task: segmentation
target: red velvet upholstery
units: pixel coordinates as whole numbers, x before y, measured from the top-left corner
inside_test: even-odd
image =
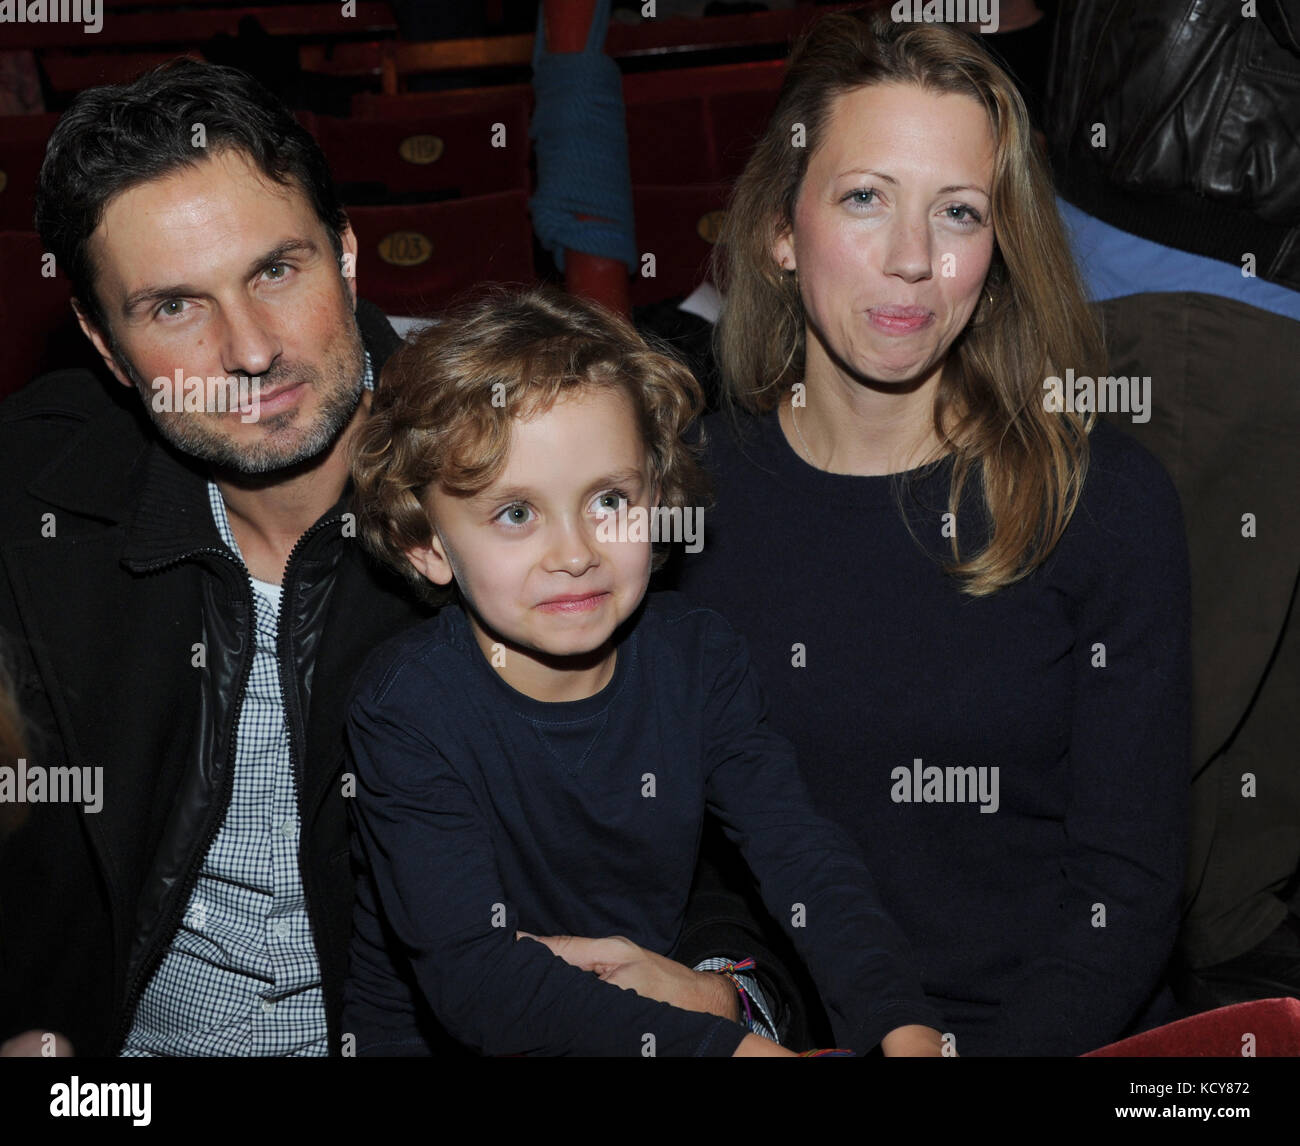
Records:
[[[363,92],[355,94],[351,101],[351,113],[354,118],[405,120],[432,117],[445,114],[460,114],[477,112],[491,106],[522,103],[529,115],[534,105],[534,94],[531,84],[514,84],[387,95],[379,93]]]
[[[48,137],[59,117],[56,113],[26,115],[0,116],[0,230],[32,232],[35,228],[34,215],[35,186],[44,155]]]
[[[532,241],[526,191],[515,191],[466,199],[409,206],[357,207],[348,212],[359,243],[357,276],[359,295],[381,306],[389,315],[424,316],[447,304],[452,298],[478,283],[491,281],[529,283],[535,281]]]
[[[622,80],[633,184],[676,185],[725,181],[737,176],[773,109],[785,68],[784,60],[629,74]],[[353,119],[405,121],[490,113],[498,120],[503,116],[494,109],[518,104],[526,118],[531,112],[533,94],[530,86],[519,85],[400,95],[361,93],[352,98]]]
[[[736,178],[773,109],[784,72],[784,61],[767,62],[627,75],[623,85],[632,179],[634,184],[649,185],[712,183]]]
[[[1254,1057],[1300,1057],[1300,999],[1286,997],[1247,1002],[1205,1012],[1105,1046],[1082,1057],[1243,1057],[1243,1049],[1252,1049]]]
[[[78,326],[69,304],[70,284],[61,272],[50,278],[42,275],[43,247],[35,233],[0,232],[0,330],[4,331],[5,351],[0,357],[0,398],[7,396],[39,374],[55,368],[99,361]]]
[[[363,0],[355,5],[355,15],[344,16],[340,2],[325,2],[245,7],[235,6],[205,7],[189,3],[183,15],[157,10],[119,12],[118,7],[145,7],[144,0],[131,0],[130,5],[104,4],[100,31],[87,35],[83,21],[10,24],[5,29],[6,47],[84,49],[90,41],[98,49],[178,43],[198,43],[220,34],[237,35],[242,19],[253,18],[270,35],[301,37],[307,41],[395,33],[397,26],[390,4],[384,0]]]
[[[529,186],[528,102],[522,98],[484,99],[478,109],[435,112],[398,119],[343,119],[316,115],[307,123],[323,149],[336,183],[342,185],[346,197],[348,185],[372,183],[393,194],[440,193],[445,197],[469,197]]]
[[[633,192],[637,245],[642,256],[648,253],[655,255],[655,277],[644,277],[639,268],[631,283],[630,294],[633,305],[642,305],[689,294],[704,280],[716,230],[729,188],[721,184],[678,187],[634,186]]]
[[[112,51],[72,52],[52,51],[42,53],[41,66],[52,89],[58,93],[74,93],[100,85],[129,83],[145,73],[181,55],[195,59],[204,58],[196,48],[183,51],[130,52]]]

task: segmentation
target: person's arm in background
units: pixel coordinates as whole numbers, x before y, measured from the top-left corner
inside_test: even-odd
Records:
[[[1086,498],[1075,513],[1100,549],[1089,563],[1098,580],[1081,588],[1075,652],[1076,675],[1069,762],[1069,789],[1062,865],[1068,887],[1059,922],[1043,953],[1027,961],[1013,992],[1003,1000],[991,1038],[998,1054],[1080,1055],[1119,1038],[1159,986],[1176,937],[1187,838],[1190,702],[1188,559],[1179,499],[1166,473],[1148,454],[1125,451],[1120,472],[1106,475],[1105,497]]]

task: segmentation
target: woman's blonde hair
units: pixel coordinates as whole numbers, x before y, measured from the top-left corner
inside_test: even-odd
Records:
[[[696,456],[703,442],[688,443],[684,435],[704,402],[692,372],[669,353],[651,347],[627,320],[594,303],[546,286],[521,290],[497,286],[445,314],[396,351],[384,366],[367,419],[354,441],[351,459],[359,533],[369,551],[406,578],[426,602],[441,603],[450,595],[427,582],[410,563],[405,551],[430,544],[433,534],[423,495],[433,481],[455,494],[474,494],[492,484],[507,463],[514,421],[548,409],[560,396],[577,388],[609,388],[629,396],[646,449],[658,506],[685,507],[703,499],[707,483]],[[668,553],[657,543],[651,567],[660,567]]]
[[[1027,111],[1013,82],[971,35],[940,25],[899,25],[858,12],[830,13],[811,27],[793,51],[776,110],[733,191],[714,259],[714,277],[726,299],[715,340],[726,402],[757,414],[771,411],[805,371],[805,317],[795,277],[781,273],[772,254],[774,242],[793,225],[795,205],[811,154],[820,144],[836,97],[872,84],[910,84],[931,92],[969,96],[987,110],[995,142],[991,213],[996,247],[981,301],[950,349],[933,410],[936,433],[955,458],[948,507],[955,514],[965,481],[977,471],[990,520],[986,546],[965,553],[954,536],[951,570],[971,595],[985,596],[1032,572],[1053,551],[1078,503],[1085,475],[1093,415],[1049,412],[1044,401],[1044,380],[1071,364],[1082,374],[1104,374],[1105,349],[1072,260],[1047,169],[1032,138]],[[801,123],[804,146],[791,146]]]

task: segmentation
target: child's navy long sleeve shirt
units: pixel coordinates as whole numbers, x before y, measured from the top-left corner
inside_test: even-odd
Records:
[[[768,909],[786,925],[824,995],[839,1044],[865,1053],[894,1027],[914,1022],[938,1026],[901,933],[883,911],[857,849],[843,831],[813,812],[789,744],[766,725],[764,701],[742,641],[717,613],[667,593],[652,594],[620,631],[614,676],[598,694],[582,700],[548,704],[515,691],[488,664],[460,607],[451,607],[378,650],[357,681],[348,724],[357,777],[355,817],[366,873],[360,882],[342,1029],[356,1035],[362,1055],[417,1046],[417,989],[452,1037],[486,1054],[666,1055],[732,1055],[745,1031],[739,1024],[641,998],[564,963],[540,943],[514,939],[517,928],[537,934],[623,935],[652,951],[670,954],[681,929],[706,807],[717,813],[758,877]]]

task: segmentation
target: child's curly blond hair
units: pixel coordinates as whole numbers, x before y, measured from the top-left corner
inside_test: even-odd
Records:
[[[668,353],[651,347],[627,320],[594,303],[545,286],[522,290],[497,288],[443,315],[391,356],[373,393],[369,417],[354,439],[351,459],[359,533],[368,550],[407,579],[425,601],[438,604],[448,599],[447,591],[431,584],[410,564],[405,551],[430,544],[433,528],[423,501],[430,483],[437,481],[450,493],[476,494],[496,479],[506,463],[515,417],[528,418],[574,388],[610,387],[631,398],[650,463],[651,482],[659,506],[684,507],[703,500],[706,482],[695,455],[704,442],[688,443],[683,435],[703,405],[701,389],[689,369]],[[668,549],[657,545],[652,568],[660,567]]]

